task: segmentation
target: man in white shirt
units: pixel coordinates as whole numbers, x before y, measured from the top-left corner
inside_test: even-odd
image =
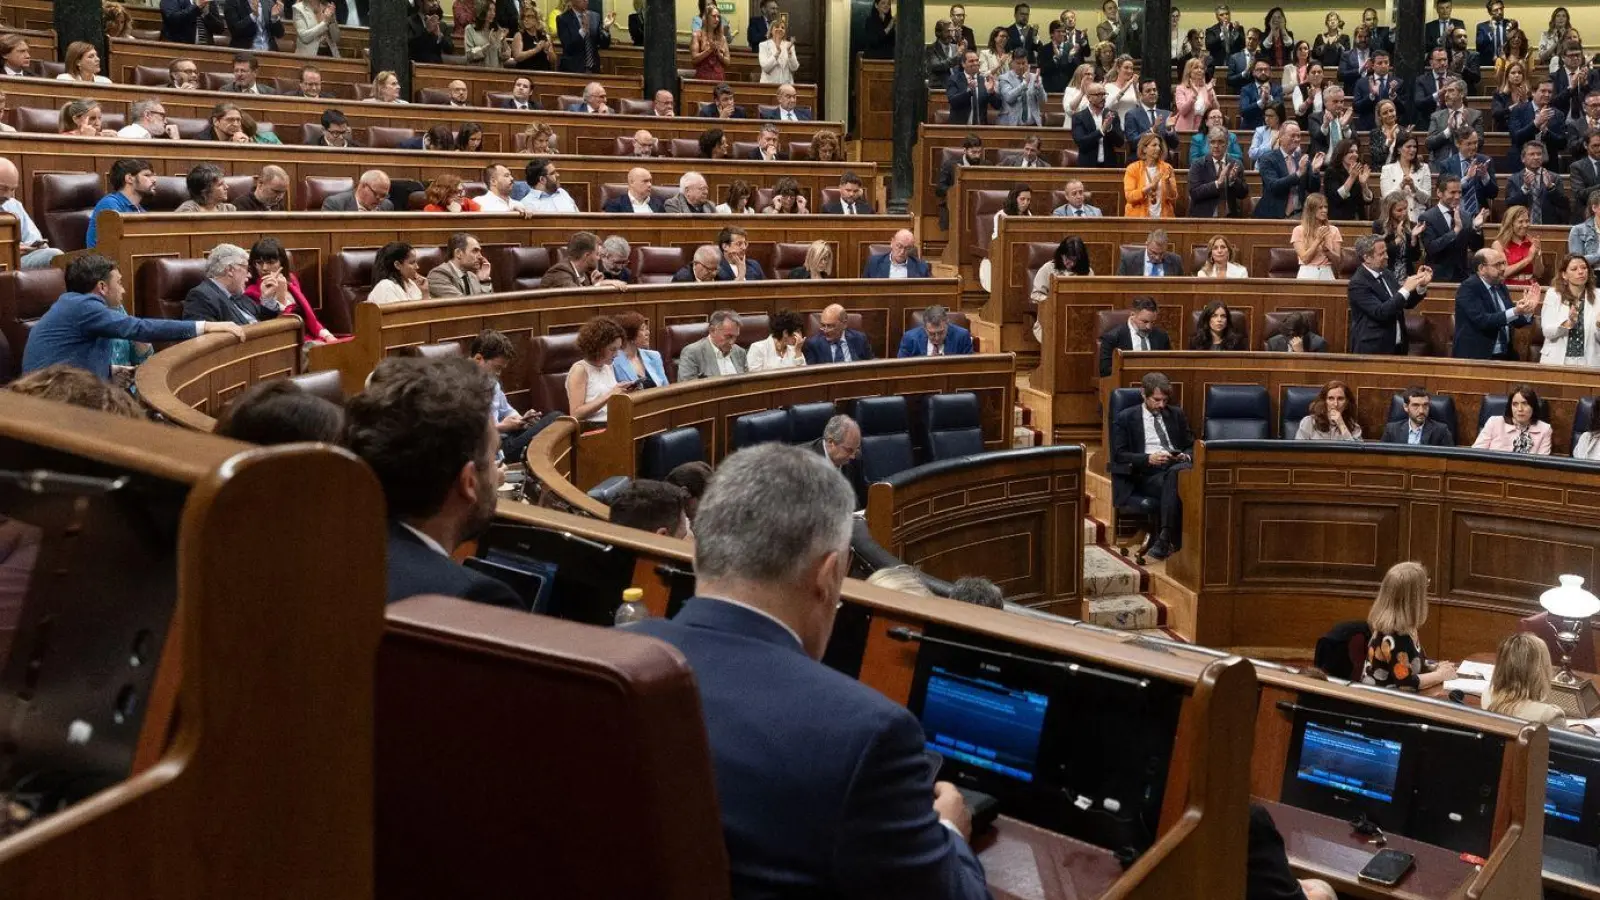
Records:
[[[737,312],[719,310],[710,314],[708,335],[685,348],[678,361],[678,382],[705,378],[741,374],[747,371],[745,349],[736,344],[742,327]]]
[[[162,102],[156,99],[149,98],[133,102],[129,111],[130,123],[117,132],[118,138],[143,139],[160,138],[179,139],[177,126],[169,122]]]
[[[457,79],[448,83],[447,87],[448,95],[448,105],[452,107],[466,107],[470,105],[469,100],[470,95],[467,84],[462,80]]]
[[[1100,209],[1086,202],[1088,193],[1082,181],[1074,179],[1065,184],[1064,191],[1066,202],[1052,212],[1052,216],[1069,217],[1099,217],[1103,215]]]
[[[26,269],[41,269],[50,268],[52,259],[63,254],[63,250],[48,246],[36,224],[23,206],[17,194],[21,174],[13,162],[0,156],[0,210],[17,218],[20,230],[21,268]]]
[[[579,209],[572,197],[560,186],[558,173],[554,161],[536,158],[528,163],[525,170],[525,179],[531,191],[518,203],[525,209],[535,212],[562,214],[579,213]]]
[[[625,213],[648,214],[664,212],[663,202],[652,195],[653,177],[649,170],[641,167],[635,167],[629,170],[627,184],[627,192],[622,196],[614,197],[605,204],[602,211],[612,213]]]
[[[484,171],[484,180],[488,191],[477,199],[480,211],[487,212],[509,212],[520,209],[512,198],[513,175],[508,167],[497,163],[486,167]]]
[[[778,86],[776,93],[776,102],[777,108],[775,118],[780,121],[808,121],[812,119],[811,113],[807,110],[797,108],[798,98],[798,91],[791,83]]]

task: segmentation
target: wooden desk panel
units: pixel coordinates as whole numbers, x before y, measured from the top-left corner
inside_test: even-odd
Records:
[[[7,214],[0,214],[0,271],[10,271],[20,267],[21,252],[20,222],[14,217]],[[20,364],[20,359],[15,361]]]
[[[302,326],[298,317],[288,316],[246,327],[246,340],[240,343],[225,335],[204,335],[176,344],[160,352],[134,370],[140,399],[170,422],[197,431],[210,431],[227,403],[255,383],[293,376],[300,373]]]
[[[1416,859],[1414,869],[1392,890],[1359,881],[1357,874],[1378,851],[1365,837],[1354,833],[1347,822],[1284,804],[1262,801],[1283,836],[1290,864],[1299,876],[1321,878],[1334,884],[1337,890],[1361,897],[1392,898],[1396,900],[1435,900],[1459,895],[1475,877],[1475,866],[1461,860],[1459,854],[1440,847],[1396,835],[1389,836],[1388,848],[1412,854]]]

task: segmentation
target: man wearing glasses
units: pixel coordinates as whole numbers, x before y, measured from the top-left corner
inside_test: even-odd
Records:
[[[188,321],[233,323],[241,327],[277,317],[283,310],[275,300],[264,296],[258,302],[243,293],[250,276],[247,252],[235,245],[224,243],[214,248],[208,256],[204,279],[185,296],[182,317]]]
[[[134,102],[130,108],[129,115],[130,123],[117,132],[117,137],[122,138],[141,139],[164,138],[177,140],[179,136],[177,126],[169,122],[167,114],[161,101],[154,99],[145,99]]]

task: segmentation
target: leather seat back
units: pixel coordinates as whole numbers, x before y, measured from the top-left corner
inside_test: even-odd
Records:
[[[172,82],[168,68],[138,65],[134,70],[133,84],[137,86],[170,87]]]
[[[1310,413],[1310,406],[1320,391],[1320,386],[1305,386],[1287,385],[1282,388],[1280,399],[1280,425],[1279,438],[1292,441],[1298,429],[1300,421]]]
[[[1429,419],[1444,425],[1449,431],[1452,444],[1456,443],[1458,438],[1457,413],[1454,397],[1450,395],[1436,394],[1430,396]],[[1402,393],[1397,392],[1392,396],[1385,423],[1401,421],[1407,418],[1405,398]]]
[[[501,245],[485,248],[485,255],[490,258],[493,287],[496,292],[508,292],[534,289],[551,265],[550,253],[545,248]]]
[[[570,412],[565,386],[566,377],[573,364],[583,358],[576,344],[577,332],[537,336],[531,340],[528,369],[532,374],[532,406],[546,412],[555,411]]]
[[[41,172],[34,175],[34,208],[30,210],[44,237],[55,247],[67,252],[84,249],[92,209],[105,192],[103,176],[95,173],[69,172]]]
[[[625,115],[651,115],[653,111],[653,99],[640,99],[624,98],[619,101],[619,113]]]
[[[854,417],[861,429],[860,463],[864,480],[870,484],[911,468],[915,465],[908,403],[903,396],[863,397],[855,402]]]
[[[9,359],[0,365],[0,381],[8,380],[18,374],[29,334],[33,326],[65,291],[64,269],[48,268],[0,272],[0,339],[9,349]]]
[[[699,141],[691,138],[671,138],[669,145],[669,155],[674,158],[683,159],[691,159],[700,157]]]
[[[24,133],[57,134],[60,130],[60,113],[58,109],[23,106],[14,107],[17,130]]]
[[[1485,394],[1479,409],[1477,427],[1480,432],[1491,416],[1504,417],[1507,413],[1509,398],[1508,394]],[[1540,421],[1550,422],[1548,399],[1540,398],[1538,406],[1538,416]]]
[[[646,245],[634,245],[631,250],[630,267],[635,276],[636,283],[643,284],[669,283],[675,273],[685,265],[685,254],[682,248],[674,246],[666,247]]]
[[[1319,336],[1324,334],[1322,326],[1322,311],[1318,309],[1305,309],[1303,310],[1281,310],[1267,311],[1263,313],[1265,334],[1261,338],[1260,345],[1264,350],[1266,342],[1273,337],[1284,333],[1285,322],[1289,315],[1297,313],[1309,321],[1311,331]],[[1337,349],[1330,347],[1330,352]]]
[[[1204,440],[1244,439],[1261,440],[1270,438],[1270,399],[1265,386],[1254,384],[1210,384],[1206,386]]]
[[[676,467],[685,463],[704,461],[704,442],[699,428],[684,426],[653,435],[640,442],[637,473],[639,478],[662,480]]]
[[[737,450],[767,442],[789,443],[791,434],[789,413],[782,409],[775,409],[756,412],[737,417],[732,424],[730,443],[730,449]]]
[[[1300,265],[1297,253],[1293,248],[1283,248],[1275,247],[1269,249],[1267,278],[1297,279]]]
[[[1569,446],[1575,448],[1580,437],[1585,433],[1595,428],[1596,422],[1595,414],[1597,397],[1589,396],[1580,399],[1574,414],[1573,427]],[[1583,671],[1593,671],[1593,669],[1587,669]]]
[[[792,405],[788,409],[790,442],[796,444],[808,444],[822,437],[827,423],[838,412],[833,402],[818,401]]]
[[[413,129],[401,127],[381,126],[368,126],[368,146],[372,148],[392,149],[399,147],[402,142],[416,138],[416,133]]]
[[[323,271],[322,297],[324,304],[318,315],[325,327],[338,334],[352,333],[355,306],[366,299],[372,288],[372,278],[376,249],[344,249],[335,253]]]
[[[185,296],[205,279],[206,260],[169,257],[158,257],[143,261],[138,267],[135,277],[135,295],[138,315],[153,318],[181,319]]]
[[[421,104],[438,105],[448,105],[450,101],[450,90],[442,88],[421,88],[416,91],[416,102]]]
[[[981,424],[981,412],[977,396],[969,392],[930,395],[926,398],[925,413],[925,444],[930,461],[949,459],[984,452],[984,445]]]
[[[1132,312],[1130,309],[1119,309],[1117,310],[1101,310],[1096,312],[1096,339],[1108,333],[1121,328],[1126,328]]]
[[[1233,333],[1241,336],[1246,340],[1242,349],[1249,349],[1251,345],[1249,338],[1249,318],[1243,310],[1230,308],[1229,313],[1230,323]],[[1201,310],[1193,310],[1189,316],[1189,329],[1188,334],[1193,335],[1200,321]]]
[[[773,265],[768,275],[776,280],[786,278],[789,271],[803,265],[811,247],[810,243],[779,242],[774,244]],[[830,242],[830,247],[834,248],[835,259],[837,257],[837,249],[836,244]]]
[[[971,193],[973,222],[973,240],[968,254],[975,259],[987,258],[993,232],[996,214],[1003,210],[1008,192],[995,190],[980,190]]]
[[[343,391],[341,374],[336,368],[292,376],[290,380],[307,393],[321,398],[340,406],[344,405],[345,399]]]
[[[149,212],[171,212],[190,198],[187,189],[185,176],[157,175],[155,179],[155,190],[142,204]]]
[[[355,179],[348,177],[316,176],[306,176],[302,178],[301,200],[300,209],[307,211],[319,211],[326,200],[331,196],[353,190]]]

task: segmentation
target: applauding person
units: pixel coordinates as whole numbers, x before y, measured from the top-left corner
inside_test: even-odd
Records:
[[[1594,274],[1586,259],[1578,255],[1567,255],[1545,294],[1541,314],[1541,327],[1545,338],[1539,361],[1547,365],[1573,365],[1600,367],[1600,294],[1596,290]]]

